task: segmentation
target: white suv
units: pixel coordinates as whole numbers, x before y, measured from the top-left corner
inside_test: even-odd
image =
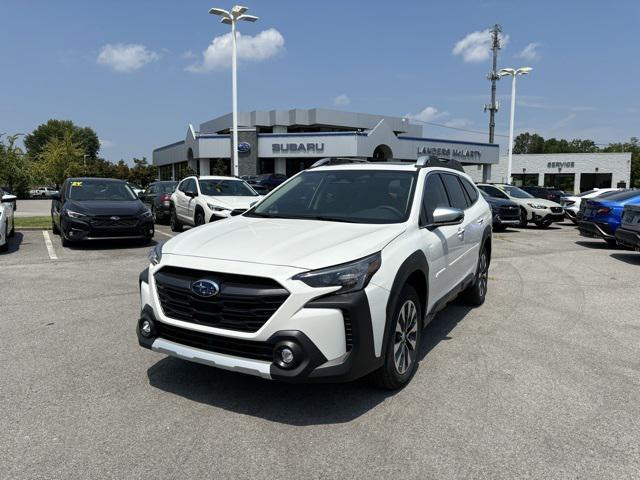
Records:
[[[337,159],[297,174],[244,214],[186,232],[150,251],[150,266],[140,275],[141,315],[136,328],[140,345],[175,357],[270,379],[293,381],[348,381],[371,373],[377,384],[390,389],[402,387],[414,375],[421,352],[422,329],[445,304],[462,292],[472,306],[484,303],[491,252],[491,209],[458,163],[423,157],[415,164],[370,163],[336,165]]]
[[[202,176],[198,177],[192,176],[184,179],[179,183],[170,200],[170,221],[171,229],[175,232],[182,231],[183,225],[197,226],[242,213],[258,200],[262,198],[248,183],[243,180],[234,177],[214,176]]]

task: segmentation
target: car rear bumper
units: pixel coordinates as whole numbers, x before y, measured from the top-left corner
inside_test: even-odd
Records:
[[[593,238],[601,238],[607,240],[611,240],[616,237],[609,231],[607,226],[603,224],[599,224],[595,222],[587,221],[582,220],[578,223],[579,231],[582,236]]]
[[[621,227],[616,230],[615,237],[617,243],[626,247],[634,249],[640,249],[640,232]]]

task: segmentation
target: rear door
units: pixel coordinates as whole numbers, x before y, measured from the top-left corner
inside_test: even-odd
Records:
[[[187,187],[189,179],[185,179],[181,181],[176,190],[176,197],[175,205],[176,213],[179,219],[183,221],[186,216],[188,203],[186,202],[187,197],[184,192],[188,190]]]
[[[190,179],[186,190],[194,193],[195,197],[187,197],[187,215],[189,220],[193,222],[195,215],[196,197],[200,195],[199,186],[198,182],[195,178]]]

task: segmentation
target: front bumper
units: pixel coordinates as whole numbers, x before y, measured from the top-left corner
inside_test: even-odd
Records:
[[[640,250],[640,232],[621,227],[616,230],[615,237],[617,243],[623,246],[637,250]]]
[[[286,329],[274,331],[264,340],[243,339],[229,331],[219,335],[192,329],[193,325],[182,321],[179,326],[164,322],[148,303],[154,303],[151,299],[150,274],[145,270],[140,278],[141,301],[144,306],[136,329],[139,343],[143,347],[175,357],[215,367],[258,376],[263,378],[294,382],[341,382],[354,380],[382,366],[382,357],[375,354],[371,312],[367,295],[364,291],[347,294],[329,295],[306,302],[301,310],[314,317],[315,325],[323,325],[322,337],[333,337],[332,342],[344,345],[339,356],[331,355],[329,360],[322,350],[328,351],[319,336],[317,329],[307,322],[299,322],[298,329]],[[286,346],[295,352],[295,362],[285,369],[279,357],[280,349]],[[146,320],[153,324],[152,334],[145,337],[140,330],[141,323]],[[341,317],[340,325],[335,324],[336,314]],[[325,324],[335,326],[328,331]],[[314,343],[314,339],[319,339],[319,344]]]
[[[555,213],[548,210],[543,210],[537,209],[533,211],[531,220],[535,222],[560,222],[564,221],[565,216],[563,211]]]
[[[62,232],[67,239],[73,241],[125,239],[146,238],[154,237],[154,223],[152,217],[146,218],[141,218],[133,225],[120,226],[116,225],[101,227],[92,224],[91,220],[78,219],[67,217],[63,217],[61,222]]]

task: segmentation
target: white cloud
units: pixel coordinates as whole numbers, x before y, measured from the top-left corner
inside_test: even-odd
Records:
[[[481,31],[477,31],[470,33],[456,43],[452,52],[454,56],[462,56],[465,62],[474,63],[485,61],[490,57],[491,49],[491,35],[489,29]],[[509,40],[509,35],[499,34],[502,48],[506,47]]]
[[[281,52],[284,47],[284,38],[278,30],[272,28],[265,30],[254,36],[237,34],[237,57],[239,61],[260,61],[265,60],[274,56]],[[210,45],[203,53],[202,61],[191,65],[186,68],[189,71],[196,73],[203,73],[218,69],[229,68],[231,64],[232,41],[231,32],[221,36],[215,37]]]
[[[571,113],[556,122],[552,124],[552,129],[558,129],[566,126],[570,123],[577,117],[577,113]]]
[[[421,111],[420,113],[414,114],[409,113],[405,116],[411,120],[415,120],[423,122],[431,122],[435,120],[449,115],[449,112],[440,112],[436,107],[428,106]]]
[[[138,44],[108,44],[103,46],[97,58],[98,64],[107,66],[117,72],[130,73],[138,70],[148,63],[154,62],[161,58],[159,54],[153,51],[149,50],[146,46]]]
[[[100,147],[103,148],[110,148],[116,145],[111,141],[106,139],[99,138]]]
[[[183,52],[181,56],[182,59],[191,60],[196,58],[196,55],[190,50],[186,50],[188,51]]]
[[[540,54],[537,50],[542,44],[538,42],[532,42],[527,45],[524,49],[516,54],[516,58],[517,57],[532,61],[540,59]]]
[[[341,95],[336,96],[333,100],[334,105],[339,106],[346,106],[350,104],[351,103],[351,99],[345,94],[341,94]]]
[[[456,119],[452,119],[444,123],[445,126],[455,128],[464,128],[468,127],[473,123],[471,120],[463,118],[460,118]]]

